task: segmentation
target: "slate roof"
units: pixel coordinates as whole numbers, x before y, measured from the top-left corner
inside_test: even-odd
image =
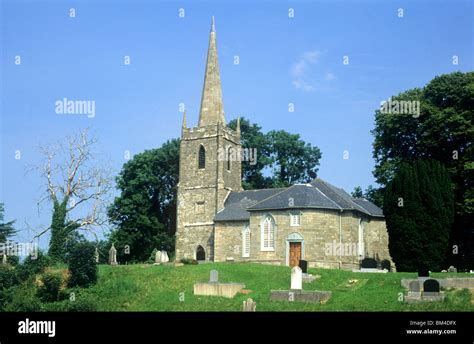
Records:
[[[357,199],[353,199],[353,201],[362,207],[367,211],[373,216],[380,217],[384,217],[383,212],[383,210],[371,202],[363,198],[355,198]]]
[[[357,211],[366,215],[376,217],[383,217],[383,211],[372,203],[367,200],[360,198],[354,198],[342,189],[334,186],[318,178],[307,184],[296,184],[287,188],[254,190],[254,191],[231,192],[225,202],[224,208],[216,214],[214,221],[231,221],[248,220],[250,216],[250,211],[284,209],[303,209],[307,208],[318,209],[346,210]]]
[[[265,189],[236,192],[231,192],[225,201],[224,208],[217,213],[213,221],[225,221],[248,220],[250,215],[247,209],[261,201],[270,197],[277,193],[285,190],[285,188],[275,188],[271,189]]]

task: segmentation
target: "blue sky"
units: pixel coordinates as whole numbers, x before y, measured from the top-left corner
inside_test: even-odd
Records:
[[[262,126],[264,131],[284,129],[319,147],[323,153],[319,177],[350,191],[358,184],[364,188],[374,183],[372,151],[374,111],[382,101],[407,89],[424,86],[434,76],[459,70],[473,71],[473,6],[471,1],[299,1],[252,2],[248,1],[16,1],[2,0],[1,5],[0,30],[1,36],[1,117],[0,132],[1,137],[0,202],[5,202],[7,219],[17,219],[17,227],[22,230],[18,240],[30,240],[32,232],[27,230],[26,222],[36,228],[49,223],[51,212],[44,206],[39,214],[36,203],[41,193],[42,182],[36,174],[25,174],[28,167],[39,163],[38,144],[52,142],[89,126],[99,139],[99,149],[115,175],[124,163],[124,150],[135,154],[159,146],[168,139],[179,136],[181,123],[180,102],[186,105],[189,126],[196,126],[203,79],[211,16],[215,15],[225,114],[228,121],[241,115]],[[55,101],[65,98],[77,100],[95,100],[96,112],[94,119],[83,115],[59,115],[55,113]],[[124,56],[130,56],[131,65],[124,64]],[[288,111],[288,103],[294,103],[294,113]],[[15,56],[21,56],[21,65],[15,64]],[[458,56],[459,64],[453,65],[453,55]],[[75,9],[75,18],[69,17],[71,7]],[[289,17],[289,8],[294,8],[294,18]],[[343,159],[344,150],[349,151],[349,159]],[[184,9],[184,18],[179,17],[179,8]],[[344,55],[349,57],[349,64],[343,64]],[[14,159],[19,149],[22,158]],[[239,56],[239,64],[234,64],[235,56]],[[403,17],[399,18],[399,9],[403,9]]]

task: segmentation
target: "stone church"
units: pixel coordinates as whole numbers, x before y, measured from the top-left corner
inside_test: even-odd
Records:
[[[213,19],[211,28],[199,118],[197,127],[188,128],[186,124],[186,113],[184,113],[181,137],[177,207],[176,259],[192,259],[219,262],[231,261],[240,262],[257,262],[293,266],[301,259],[307,260],[310,267],[344,268],[349,269],[359,267],[362,259],[366,257],[374,258],[378,261],[391,260],[388,249],[388,235],[382,210],[367,200],[353,198],[343,190],[317,178],[308,184],[296,184],[289,187],[246,191],[241,187],[241,161],[230,161],[222,151],[229,152],[241,149],[239,123],[235,131],[226,126],[224,112],[216,43],[216,33]]]

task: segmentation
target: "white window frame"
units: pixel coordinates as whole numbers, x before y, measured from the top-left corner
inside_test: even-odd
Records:
[[[268,215],[266,215],[261,222],[261,251],[275,251],[276,233],[276,225],[274,220],[272,216]],[[265,231],[264,227],[266,222],[269,222],[272,230],[272,232],[269,232],[269,236],[272,238],[268,238],[267,241],[269,241],[268,246],[265,246]],[[273,245],[269,245],[271,240]]]
[[[242,257],[245,258],[249,258],[250,256],[251,244],[250,239],[251,241],[251,238],[250,228],[247,224],[242,231]]]
[[[301,213],[297,212],[299,213],[292,212],[294,213],[290,213],[290,226],[293,227],[300,227],[301,225]],[[298,219],[297,223],[293,220],[295,219]]]

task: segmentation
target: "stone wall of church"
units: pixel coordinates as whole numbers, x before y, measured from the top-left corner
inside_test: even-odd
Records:
[[[206,249],[206,260],[214,260],[214,228],[213,219],[218,210],[222,208],[225,200],[230,190],[241,190],[241,169],[239,161],[231,163],[229,170],[221,150],[231,147],[236,148],[240,147],[239,136],[236,132],[229,128],[214,125],[205,127],[183,128],[180,146],[180,171],[177,199],[176,255],[177,260],[184,258],[194,259],[196,247],[200,245]],[[205,149],[205,168],[200,169],[198,165],[199,155],[199,150],[202,145]]]
[[[183,258],[190,259],[196,259],[196,251],[198,246],[202,246],[205,251],[205,257],[206,261],[212,261],[214,258],[214,225],[187,225],[181,227],[179,235],[176,235],[176,258],[178,261]]]
[[[217,262],[234,261],[238,262],[251,260],[251,258],[242,258],[242,230],[248,225],[248,221],[230,221],[228,222],[217,222],[215,225],[215,250],[214,261]],[[251,231],[250,236],[252,241],[253,234]]]
[[[388,243],[389,239],[385,220],[383,219],[371,219],[365,227],[365,233],[366,245],[365,249],[366,253],[366,257],[374,258],[379,261],[386,259],[390,260],[392,263],[392,269],[395,270],[394,264],[389,252]]]
[[[295,211],[283,210],[267,212],[252,212],[250,217],[251,245],[250,258],[242,258],[242,230],[246,222],[220,222],[215,225],[215,261],[222,261],[231,260],[238,261],[249,261],[282,265],[286,265],[288,252],[287,237],[294,232],[299,234],[304,238],[303,259],[308,261],[310,267],[338,268],[349,269],[358,268],[360,263],[359,238],[359,222],[361,218],[357,212],[342,212],[327,210],[297,210],[301,215],[301,226],[290,226],[290,213]],[[388,254],[388,237],[383,220],[371,220],[363,219],[364,229],[364,251],[371,253],[375,252],[383,259],[390,258]],[[261,251],[261,222],[268,213],[274,218],[276,226],[275,247],[274,251]],[[343,234],[340,242],[340,232]]]

